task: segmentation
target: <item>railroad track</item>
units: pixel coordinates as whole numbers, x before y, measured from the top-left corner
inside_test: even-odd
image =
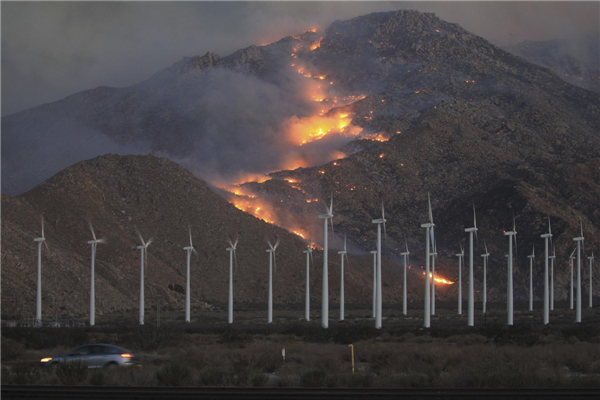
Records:
[[[598,399],[599,388],[579,389],[554,388],[538,389],[466,389],[446,388],[424,389],[366,388],[225,388],[203,387],[126,387],[104,386],[100,387],[88,386],[47,386],[3,385],[1,389],[2,399],[83,399],[87,400],[104,399],[116,400],[159,399],[200,399],[204,400],[215,399],[221,400],[228,399],[234,400],[241,399],[309,399],[313,400],[326,399],[399,399],[405,400],[420,399],[537,399],[543,400],[554,399]]]

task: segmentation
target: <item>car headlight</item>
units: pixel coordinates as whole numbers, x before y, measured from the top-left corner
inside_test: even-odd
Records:
[[[52,358],[50,357],[46,358],[42,358],[41,361],[42,362],[48,362],[52,360]]]

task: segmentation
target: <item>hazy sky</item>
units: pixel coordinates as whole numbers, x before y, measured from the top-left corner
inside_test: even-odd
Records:
[[[507,45],[511,31],[514,43],[524,40],[541,40],[578,35],[598,31],[600,23],[600,2],[586,2],[291,2],[31,2],[11,2],[1,1],[2,115],[6,115],[44,103],[54,101],[79,91],[99,86],[125,86],[141,81],[185,56],[200,55],[209,51],[224,55],[252,44],[263,44],[316,27],[322,29],[337,19],[346,19],[371,12],[410,9],[436,13],[440,18],[456,23],[498,45]]]

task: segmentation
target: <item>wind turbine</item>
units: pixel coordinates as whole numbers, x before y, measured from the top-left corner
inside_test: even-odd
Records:
[[[462,260],[464,256],[464,250],[462,244],[460,245],[461,253],[458,253],[454,255],[458,257],[459,257],[459,267],[458,272],[459,277],[458,294],[458,315],[462,315]]]
[[[574,307],[574,294],[573,275],[573,260],[575,259],[574,254],[576,250],[577,249],[574,249],[569,258],[570,270],[570,309],[572,310]]]
[[[42,266],[41,261],[41,257],[42,243],[46,246],[47,250],[50,250],[45,240],[44,225],[44,219],[42,214],[41,221],[41,227],[42,225],[41,233],[41,237],[35,238],[33,242],[37,242],[38,261],[37,270],[37,282],[36,305],[36,325],[41,327],[42,321],[42,303],[41,268]]]
[[[431,276],[431,316],[435,315],[435,263],[437,256],[437,244],[435,241],[433,244],[433,252],[430,254],[431,258],[431,265],[432,269]]]
[[[372,318],[376,318],[377,312],[377,250],[374,250],[369,253],[373,254],[373,291]]]
[[[592,277],[593,268],[594,256],[592,251],[592,256],[588,257],[589,263],[589,308],[592,308],[592,297],[593,294]]]
[[[344,256],[349,265],[349,263],[347,254],[346,239],[346,235],[344,235],[344,250],[337,253],[341,255],[341,275],[340,298],[340,321],[343,321],[345,313],[344,312]]]
[[[90,317],[89,322],[90,326],[95,326],[95,259],[97,244],[100,243],[105,243],[105,238],[97,239],[92,225],[91,221],[89,221],[89,226],[94,240],[88,241],[88,244],[91,244],[91,273],[90,296]]]
[[[535,257],[535,247],[533,246],[532,254],[528,256],[528,257],[530,261],[530,273],[529,298],[529,310],[532,311],[533,309],[533,282],[532,284],[533,276],[533,272],[532,274],[533,268],[533,264]]]
[[[544,276],[544,299],[543,322],[545,325],[549,323],[549,302],[548,267],[549,261],[548,263],[549,257],[549,240],[552,236],[551,230],[550,219],[548,216],[549,228],[549,233],[541,235],[545,242],[545,254],[544,261],[545,265]]]
[[[474,227],[465,229],[465,232],[469,232],[469,241],[470,245],[469,258],[469,276],[468,299],[468,326],[474,326],[474,288],[473,259],[473,234],[474,232],[478,243],[477,232],[478,230],[476,224],[476,215],[474,203],[473,202]]]
[[[270,240],[267,240],[268,246],[269,244],[270,249],[266,250],[269,254],[269,281],[268,304],[268,323],[272,323],[273,317],[273,299],[272,286],[273,266],[274,263],[276,269],[276,257],[275,253],[280,241],[278,238],[274,246],[271,244]]]
[[[428,205],[429,223],[421,224],[421,227],[426,229],[426,247],[425,251],[426,257],[425,283],[424,304],[424,327],[429,329],[431,320],[430,292],[429,272],[430,270],[430,259],[429,255],[430,251],[430,238],[433,244],[435,240],[433,228],[436,226],[433,222],[430,195],[428,192]]]
[[[575,322],[580,324],[581,320],[581,276],[581,243],[584,241],[582,224],[582,220],[580,220],[581,233],[579,237],[573,238],[574,241],[577,242],[577,287],[576,310],[576,318]]]
[[[504,236],[509,236],[509,247],[508,262],[507,285],[507,325],[513,325],[513,259],[513,239],[514,237],[515,251],[517,251],[516,228],[515,220],[513,214],[513,230],[508,232],[504,232]]]
[[[484,258],[484,263],[483,290],[483,311],[484,315],[486,313],[487,293],[487,276],[486,278],[487,270],[487,263],[489,255],[486,242],[485,245],[485,254],[480,255]]]
[[[192,240],[191,227],[188,227],[189,233],[190,245],[183,248],[187,253],[187,262],[186,275],[187,273],[186,286],[185,320],[188,324],[190,321],[190,270],[191,256],[192,252],[197,253],[194,247],[193,248]]]
[[[410,254],[408,247],[406,237],[405,239],[405,243],[406,251],[400,254],[405,257],[404,258],[404,270],[403,291],[403,313],[406,317],[407,313],[407,259]]]
[[[309,284],[310,278],[310,261],[313,257],[312,255],[313,251],[312,246],[313,244],[311,240],[311,245],[307,245],[307,249],[302,252],[306,254],[306,286],[305,291],[306,289],[305,308],[305,317],[306,321],[310,321],[310,282]]]
[[[240,238],[236,237],[235,242],[232,243],[228,236],[227,240],[230,246],[225,250],[230,253],[229,284],[228,309],[228,323],[231,324],[233,323],[233,264],[235,258],[235,264],[237,268],[237,262],[236,249],[239,239]]]
[[[375,325],[376,329],[381,329],[382,325],[382,290],[381,267],[381,256],[382,252],[381,247],[381,225],[383,225],[385,238],[387,236],[385,226],[386,219],[385,218],[384,205],[382,201],[382,217],[379,219],[372,220],[372,223],[377,224],[377,277],[376,281],[377,285],[376,302],[376,314]]]
[[[548,257],[551,261],[550,278],[550,310],[554,310],[554,261],[556,257],[555,252],[555,246],[553,246],[553,255]]]
[[[329,301],[328,280],[328,225],[327,221],[331,219],[332,233],[333,235],[333,222],[332,220],[333,216],[332,212],[333,206],[333,196],[332,194],[330,205],[329,207],[325,206],[326,210],[326,214],[319,215],[318,218],[323,219],[324,223],[323,252],[323,275],[322,298],[322,307],[321,324],[323,328],[328,328],[329,318],[329,306],[328,299]]]
[[[145,266],[147,262],[145,260],[147,257],[147,247],[152,243],[153,239],[151,238],[148,242],[144,242],[143,238],[138,230],[138,236],[142,244],[136,248],[139,249],[141,253],[141,259],[140,282],[140,292],[139,315],[139,324],[144,326],[144,309],[145,305],[144,298],[144,284]]]

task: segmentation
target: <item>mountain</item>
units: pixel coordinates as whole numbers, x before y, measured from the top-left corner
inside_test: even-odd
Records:
[[[305,242],[297,236],[238,210],[212,191],[207,184],[172,161],[154,156],[129,156],[105,155],[73,165],[26,193],[16,197],[2,195],[2,272],[3,276],[2,309],[3,318],[13,318],[21,312],[26,316],[33,315],[35,306],[37,251],[32,238],[40,236],[40,213],[44,214],[46,235],[49,250],[43,249],[42,275],[43,315],[47,319],[60,315],[87,316],[89,307],[90,256],[88,219],[92,221],[97,236],[106,238],[107,244],[98,246],[96,262],[96,304],[99,321],[124,315],[135,322],[138,310],[140,265],[137,230],[147,239],[155,237],[149,248],[145,282],[146,308],[151,309],[158,295],[162,296],[162,303],[172,310],[184,310],[185,254],[183,247],[188,245],[188,223],[199,255],[192,258],[191,292],[192,309],[218,309],[227,302],[229,265],[227,237],[240,237],[237,254],[238,264],[234,276],[234,297],[236,305],[240,302],[266,303],[268,284],[268,263],[266,238],[282,240],[277,252],[277,268],[274,278],[274,300],[276,304],[304,301],[305,263]],[[372,258],[368,256],[350,256],[350,266],[346,265],[346,299],[350,302],[370,302],[370,286],[363,283],[371,278]],[[385,298],[389,301],[401,300],[399,268],[395,263],[384,259],[384,270],[389,271]],[[311,295],[314,301],[320,297],[322,251],[315,250],[311,279]],[[334,302],[339,296],[339,256],[333,250],[330,255],[331,298]],[[410,298],[416,298],[424,279],[412,270]]]
[[[545,41],[525,41],[513,46],[505,47],[506,50],[527,60],[550,69],[567,82],[595,92],[600,92],[600,46],[600,35],[597,33],[565,39],[557,39]]]
[[[332,245],[340,248],[342,235],[347,233],[353,253],[364,254],[372,248],[376,229],[370,221],[379,215],[383,200],[388,221],[386,254],[392,275],[406,236],[417,268],[423,261],[423,231],[419,225],[427,221],[427,192],[431,192],[440,257],[438,267],[443,277],[457,280],[456,258],[449,258],[465,240],[463,229],[472,225],[472,203],[478,211],[479,245],[476,255],[482,253],[482,240],[487,242],[492,252],[488,284],[492,298],[501,299],[506,290],[505,239],[501,230],[512,228],[513,213],[519,235],[515,285],[517,298],[527,298],[527,255],[535,242],[539,253],[549,214],[557,250],[557,299],[566,295],[566,262],[582,219],[587,251],[598,248],[600,217],[598,211],[600,143],[600,94],[569,84],[547,68],[526,61],[455,25],[427,13],[401,10],[397,12],[376,13],[334,23],[324,32],[311,31],[262,46],[251,46],[223,58],[213,53],[185,58],[146,81],[126,88],[96,88],[56,102],[2,118],[3,141],[2,152],[3,193],[17,194],[74,162],[110,151],[148,153],[150,149],[175,161],[220,189],[214,189],[236,206],[259,218],[320,241],[316,215],[323,212],[323,203],[333,192],[336,235]],[[169,177],[156,177],[134,191],[141,195],[154,186],[161,187]],[[538,258],[535,271],[537,296],[543,266]],[[476,256],[476,283],[480,287],[481,259]],[[370,256],[364,255],[362,264],[368,276]],[[185,216],[174,215],[161,221],[184,221]],[[368,293],[368,277],[356,288]],[[157,217],[167,212],[156,206],[150,208]],[[162,231],[162,222],[152,226],[150,232]],[[178,234],[184,244],[185,226]],[[35,210],[47,212],[41,205],[34,204]],[[268,172],[268,179],[252,177]],[[128,241],[136,239],[130,227]],[[234,182],[247,182],[234,187],[226,186]],[[179,266],[178,257],[168,263]]]

